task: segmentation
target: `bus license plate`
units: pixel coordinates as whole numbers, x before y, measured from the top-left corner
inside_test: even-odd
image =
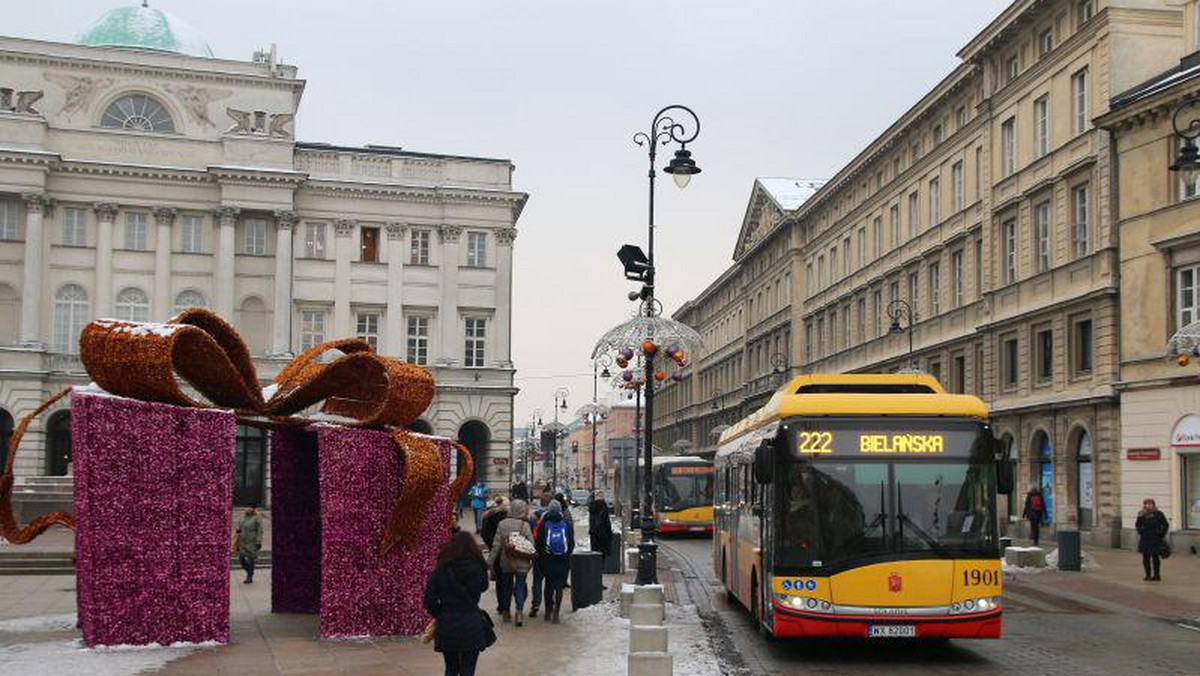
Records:
[[[692,532],[702,532],[706,529],[702,526],[693,526],[688,529]]]
[[[915,638],[917,635],[916,625],[870,625],[868,631],[868,638]]]

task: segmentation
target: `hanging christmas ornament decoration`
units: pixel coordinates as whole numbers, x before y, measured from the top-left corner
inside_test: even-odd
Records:
[[[672,380],[676,382],[681,382],[685,379],[685,375],[682,371],[677,371],[671,374]]]
[[[616,363],[619,368],[627,368],[629,365],[629,361],[622,357],[617,357]]]
[[[673,358],[676,353],[681,351],[678,345],[674,343],[672,343],[667,346],[666,351],[667,355]]]
[[[627,347],[620,349],[619,356],[624,360],[628,361],[632,359],[634,355],[634,349]]]
[[[1184,354],[1185,355],[1178,355],[1177,362],[1179,366],[1184,367],[1188,366],[1190,362],[1190,359],[1188,355]]]
[[[641,349],[644,355],[651,357],[656,353],[658,348],[653,341],[647,340],[643,341]]]
[[[627,382],[632,382],[634,379],[634,375],[632,371],[627,370],[622,373],[622,378]]]
[[[667,375],[664,371],[658,370],[660,371],[655,371],[654,376],[655,380],[660,382],[666,379]]]

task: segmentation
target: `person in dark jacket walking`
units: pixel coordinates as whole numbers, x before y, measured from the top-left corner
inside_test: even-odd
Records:
[[[497,546],[504,546],[494,540],[500,522],[508,516],[508,501],[502,496],[496,498],[494,505],[485,512],[482,521],[482,529],[480,534],[482,542],[489,552]],[[508,578],[501,571],[498,557],[492,566],[492,579],[496,581],[497,613],[504,613],[503,601],[512,591],[507,589]]]
[[[1030,525],[1031,537],[1035,546],[1039,545],[1040,535],[1040,528],[1044,520],[1046,512],[1044,499],[1040,487],[1033,487],[1029,491],[1026,497],[1023,513],[1023,517],[1029,521]]]
[[[543,517],[536,536],[535,547],[538,553],[538,560],[545,583],[544,599],[545,603],[544,620],[559,624],[563,593],[569,572],[570,555],[575,545],[573,525],[563,515],[561,506],[556,502],[552,502]]]
[[[474,535],[460,531],[440,547],[436,565],[427,582],[424,594],[423,604],[426,611],[436,622],[434,632],[434,649],[443,654],[446,676],[474,676],[479,653],[487,647],[487,630],[483,614],[478,605],[481,595],[488,588],[487,565]]]
[[[1148,498],[1143,501],[1143,507],[1136,518],[1135,527],[1139,537],[1138,550],[1142,555],[1143,565],[1145,574],[1144,581],[1161,581],[1160,571],[1162,554],[1167,547],[1166,537],[1169,530],[1169,524],[1167,519],[1161,511],[1157,509],[1155,501]]]
[[[608,506],[603,497],[595,497],[589,505],[589,537],[591,550],[601,554],[602,560],[606,560],[611,548],[611,542],[613,534]]]

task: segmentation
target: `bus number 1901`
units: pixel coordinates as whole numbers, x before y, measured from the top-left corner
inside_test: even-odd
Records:
[[[1000,584],[1000,571],[973,569],[963,571],[963,586],[979,586],[983,585],[990,586],[996,586]]]

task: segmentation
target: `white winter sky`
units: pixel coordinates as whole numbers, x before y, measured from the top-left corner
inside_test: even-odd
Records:
[[[829,177],[957,65],[955,52],[1002,10],[1010,0],[607,0],[600,2],[537,0],[290,0],[150,0],[199,29],[218,57],[249,59],[255,49],[277,43],[281,60],[297,66],[308,83],[296,124],[298,139],[351,145],[390,144],[417,151],[509,158],[515,163],[514,188],[530,193],[515,246],[513,356],[517,369],[516,425],[523,425],[535,407],[550,416],[556,387],[569,388],[569,416],[592,397],[590,349],[604,330],[628,318],[631,306],[615,252],[623,242],[644,246],[646,235],[646,153],[630,141],[663,105],[682,102],[701,116],[702,134],[690,148],[703,171],[684,192],[660,180],[657,204],[658,294],[669,313],[700,292],[729,265],[753,180],[757,176]],[[67,42],[105,10],[137,0],[6,0],[2,33]]]

